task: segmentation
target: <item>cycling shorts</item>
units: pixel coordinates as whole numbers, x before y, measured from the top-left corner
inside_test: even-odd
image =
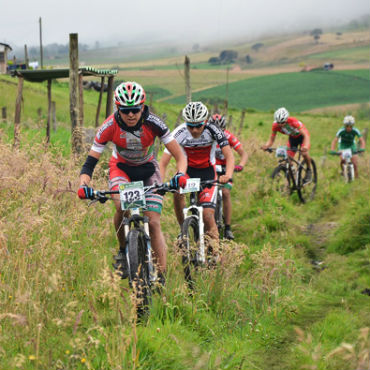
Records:
[[[301,146],[304,138],[303,135],[301,135],[297,137],[289,137],[289,140],[287,144],[288,148],[297,148]],[[296,153],[296,152],[288,150],[287,154],[288,152],[289,157],[294,157]],[[310,149],[310,145],[307,149],[309,150]]]
[[[204,188],[198,195],[198,203],[204,208],[216,208],[217,188],[214,184],[212,186]],[[199,178],[204,181],[205,180],[217,180],[217,175],[216,171],[215,166],[212,166],[204,168],[196,168],[188,166],[187,170],[187,174],[188,174],[190,178]]]
[[[122,184],[132,182],[128,174],[118,167],[117,164],[120,161],[112,156],[109,162],[109,190],[118,190],[119,185]],[[163,201],[163,196],[156,194],[150,191],[145,194],[146,206],[147,206],[146,211],[154,211],[161,214]],[[153,174],[148,178],[140,179],[140,175],[136,180],[137,181],[143,180],[144,186],[149,186],[155,183],[161,183],[161,180],[158,162],[154,159],[150,161],[154,166],[155,170]],[[138,173],[142,172],[144,177],[147,171],[140,171],[140,165],[138,165],[135,172]]]

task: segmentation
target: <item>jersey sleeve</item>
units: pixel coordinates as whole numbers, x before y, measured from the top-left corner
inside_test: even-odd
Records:
[[[241,146],[241,144],[237,137],[228,131],[226,129],[224,132],[226,137],[227,137],[230,147],[236,150]]]
[[[230,144],[224,133],[219,127],[213,124],[208,124],[207,126],[210,131],[212,136],[217,142],[217,143],[221,149],[222,148]]]
[[[279,126],[276,122],[273,122],[272,126],[272,130],[271,134],[274,136],[276,136],[277,132],[279,132],[280,131]]]
[[[353,128],[354,132],[355,132],[357,137],[362,137],[362,135],[360,131],[361,130],[356,129],[358,128]]]
[[[91,149],[96,152],[101,153],[103,152],[106,144],[110,141],[112,141],[114,132],[114,124],[113,117],[110,117],[109,119],[105,121],[98,131],[96,135],[92,146]]]
[[[150,123],[155,134],[155,136],[158,136],[163,144],[166,144],[173,140],[173,136],[166,124],[157,116],[151,113],[150,113],[147,119]]]
[[[336,137],[339,138],[343,132],[344,129],[342,128],[338,130],[336,134]]]

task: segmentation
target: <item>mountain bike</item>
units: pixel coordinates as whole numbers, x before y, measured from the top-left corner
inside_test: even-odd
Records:
[[[142,211],[146,209],[145,193],[152,190],[162,195],[171,190],[168,183],[160,185],[156,184],[144,187],[142,181],[120,184],[119,190],[111,191],[94,191],[94,199],[90,203],[98,202],[105,203],[107,200],[112,199],[111,194],[120,194],[121,207],[123,211],[128,211],[129,217],[124,216],[122,222],[124,229],[126,244],[125,250],[128,267],[128,275],[129,283],[136,295],[136,306],[138,318],[148,313],[151,303],[152,289],[154,284],[157,280],[157,276],[153,262],[149,229],[149,217],[142,215]]]
[[[311,157],[311,164],[312,176],[310,180],[306,181],[305,179],[308,167],[306,162],[302,156],[300,149],[296,148],[289,148],[290,151],[294,151],[299,153],[297,160],[294,158],[288,156],[288,148],[285,146],[281,146],[277,148],[269,148],[265,150],[271,153],[271,152],[275,151],[275,155],[278,160],[279,164],[273,171],[271,175],[275,189],[284,194],[290,195],[295,191],[297,191],[299,199],[303,203],[313,199],[316,191],[317,183],[317,171],[315,162]]]
[[[195,272],[199,267],[204,266],[212,262],[213,254],[211,248],[205,248],[204,226],[203,217],[203,207],[197,204],[198,194],[204,187],[218,184],[217,180],[208,180],[202,181],[198,178],[191,178],[187,180],[187,185],[185,189],[180,189],[181,194],[190,193],[189,202],[189,206],[183,209],[184,219],[181,229],[180,242],[180,247],[182,251],[182,260],[185,278],[185,280],[191,290],[194,290],[194,280]]]
[[[343,149],[337,152],[333,152],[330,154],[335,155],[340,155],[342,158],[344,162],[342,166],[342,171],[345,182],[348,183],[352,182],[355,178],[354,165],[352,161],[352,157],[353,155],[359,153],[356,151],[352,151],[351,147],[346,149]]]

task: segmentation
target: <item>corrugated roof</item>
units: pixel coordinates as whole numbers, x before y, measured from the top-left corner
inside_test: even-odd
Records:
[[[23,77],[25,80],[33,82],[41,82],[52,79],[65,78],[69,78],[69,68],[63,69],[55,69],[33,70],[18,70],[12,71],[12,76]],[[119,72],[116,70],[98,69],[91,67],[79,67],[79,73],[82,73],[83,76],[92,76],[103,77],[105,76],[110,77],[115,75]]]

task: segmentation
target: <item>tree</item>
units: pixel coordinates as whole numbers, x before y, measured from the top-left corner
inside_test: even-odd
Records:
[[[208,63],[214,65],[219,65],[221,62],[219,58],[217,57],[211,57],[210,59],[209,57]]]
[[[232,63],[236,60],[238,56],[238,52],[233,50],[224,50],[220,52],[219,58],[222,64]]]
[[[310,32],[311,37],[312,35],[316,43],[318,43],[318,41],[320,38],[322,33],[323,33],[322,29],[318,28],[315,29]]]
[[[262,43],[257,43],[253,45],[252,46],[252,50],[256,51],[256,52],[260,51],[258,50],[264,46],[264,44]]]

